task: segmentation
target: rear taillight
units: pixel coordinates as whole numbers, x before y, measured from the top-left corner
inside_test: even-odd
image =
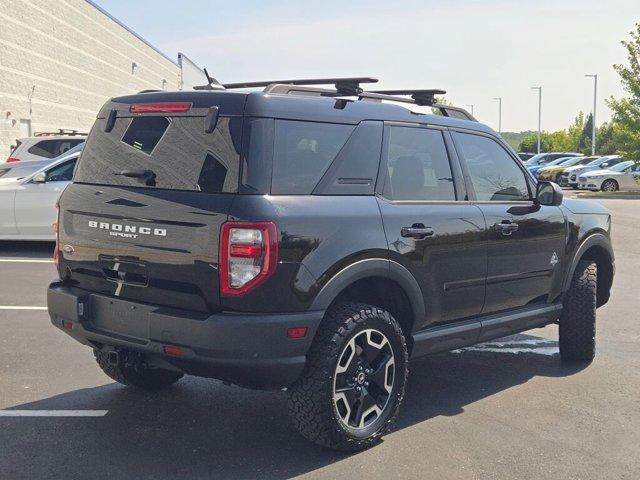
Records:
[[[266,280],[275,270],[277,264],[278,244],[276,225],[272,222],[258,222],[254,223],[240,222],[227,222],[222,225],[220,245],[220,287],[222,296],[238,296],[247,293]]]
[[[56,207],[56,219],[52,225],[52,228],[55,234],[55,246],[53,256],[53,261],[57,270],[59,266],[60,249],[59,251],[59,205],[56,201],[55,209]]]
[[[11,156],[7,158],[6,163],[8,163],[19,162],[20,160],[14,157],[11,157]]]
[[[192,103],[188,102],[163,102],[161,103],[148,103],[134,104],[130,106],[130,113],[175,113],[186,112],[190,110]]]

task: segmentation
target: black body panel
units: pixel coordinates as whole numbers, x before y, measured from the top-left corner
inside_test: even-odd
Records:
[[[217,108],[219,132],[228,131],[216,152],[210,146],[200,149],[214,157],[228,150],[227,173],[234,177],[219,190],[202,189],[202,171],[196,181],[138,185],[139,176],[119,172],[125,162],[118,148],[136,148],[137,169],[154,167],[166,177],[174,165],[189,164],[189,153],[172,165],[171,154],[152,156],[153,147],[139,146],[115,126],[104,150],[87,145],[106,173],[99,182],[85,169],[82,183],[72,183],[60,197],[59,236],[59,281],[50,285],[48,303],[52,323],[79,341],[94,348],[138,350],[160,366],[258,388],[277,388],[290,385],[299,376],[320,321],[336,299],[376,304],[377,298],[401,292],[385,306],[397,316],[415,356],[456,348],[555,322],[560,315],[562,299],[578,261],[583,257],[598,260],[598,306],[607,302],[614,272],[609,213],[598,205],[567,199],[560,207],[542,206],[531,196],[525,201],[478,201],[466,164],[451,132],[472,132],[499,143],[522,171],[521,183],[534,193],[535,181],[499,135],[480,123],[413,112],[399,105],[308,96],[213,91],[145,93],[112,99],[102,109],[94,129],[105,128],[113,109],[120,122],[145,124],[153,113],[131,114],[129,106],[134,103],[191,102],[191,110],[170,116],[195,117],[193,135],[208,136],[206,117],[212,107]],[[228,221],[268,224],[277,245],[277,263],[262,282],[238,295],[221,294],[220,268],[221,228]],[[390,131],[396,127],[437,133],[441,148],[409,151],[390,146]],[[274,170],[281,172],[280,180],[298,168],[298,160],[314,169],[315,186],[304,177],[290,193],[273,187]],[[402,171],[415,171],[419,187],[429,194],[412,201],[398,195]],[[292,142],[278,144],[278,125],[303,122]],[[180,345],[188,354],[174,359],[162,352],[165,345]],[[287,328],[307,327],[302,339],[287,338]],[[316,127],[307,122],[323,123],[324,138]],[[499,226],[505,222],[518,226],[509,231]],[[251,150],[254,136],[263,143]],[[143,128],[138,138],[147,139]]]

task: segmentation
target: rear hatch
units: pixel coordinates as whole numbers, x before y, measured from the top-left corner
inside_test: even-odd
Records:
[[[61,277],[76,287],[121,298],[182,309],[210,312],[219,310],[218,245],[221,224],[226,220],[231,203],[237,190],[244,98],[243,94],[208,92],[149,93],[115,99],[104,105],[89,136],[75,172],[74,181],[65,191],[60,200],[59,239]]]

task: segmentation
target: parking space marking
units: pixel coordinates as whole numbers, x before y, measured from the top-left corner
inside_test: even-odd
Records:
[[[43,306],[0,306],[0,310],[47,310],[47,307]]]
[[[0,410],[0,417],[104,417],[108,412],[108,410]]]
[[[45,259],[36,259],[16,258],[0,258],[0,263],[53,263],[53,260]]]

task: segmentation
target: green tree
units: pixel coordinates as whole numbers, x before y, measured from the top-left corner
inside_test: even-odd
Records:
[[[614,141],[618,144],[620,153],[634,159],[640,159],[640,23],[636,23],[634,31],[630,32],[631,40],[621,42],[627,51],[628,65],[615,64],[614,68],[619,75],[624,89],[629,94],[627,98],[616,99],[612,97],[608,99],[607,103],[612,110],[614,125],[612,131]]]
[[[587,154],[591,154],[592,141],[593,115],[590,113],[588,117],[581,130],[576,146],[576,151]]]

